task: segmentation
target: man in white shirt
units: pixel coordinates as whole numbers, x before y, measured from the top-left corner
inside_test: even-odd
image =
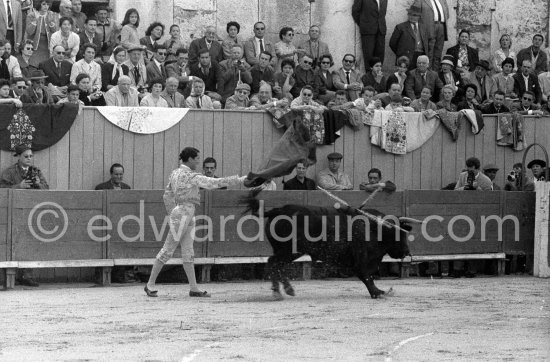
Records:
[[[131,86],[131,79],[127,76],[124,75],[119,77],[117,86],[112,88],[104,94],[104,98],[107,106],[130,107],[139,107],[139,99],[137,90]]]
[[[255,36],[245,42],[243,47],[244,49],[245,60],[249,65],[253,66],[259,62],[259,57],[262,51],[268,51],[272,56],[270,64],[274,67],[277,63],[277,59],[273,46],[269,41],[265,39],[266,26],[262,21],[255,23],[253,29]]]
[[[139,90],[137,91],[143,92],[146,87],[147,83],[147,75],[146,68],[142,59],[142,54],[145,49],[141,45],[137,45],[128,49],[128,53],[129,59],[123,63],[128,66],[129,70],[129,76],[131,80],[133,86]]]
[[[429,44],[429,59],[433,70],[439,71],[440,67],[440,62],[442,57],[444,42],[448,40],[448,30],[447,26],[449,17],[449,8],[446,0],[415,0],[413,6],[419,7],[421,11],[421,24],[423,24],[428,32]]]
[[[13,44],[15,49],[19,49],[23,36],[23,18],[20,1],[16,0],[2,0],[2,6],[0,10],[2,14],[0,17],[0,38],[8,41]]]
[[[90,43],[86,43],[80,47],[83,49],[83,58],[75,63],[72,68],[71,73],[70,80],[72,84],[74,84],[77,76],[82,73],[88,74],[90,78],[90,87],[91,93],[101,89],[102,84],[101,73],[101,68],[99,64],[94,61],[96,53],[96,46]]]

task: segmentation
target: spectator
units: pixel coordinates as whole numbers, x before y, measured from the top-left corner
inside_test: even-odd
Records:
[[[99,184],[95,187],[95,190],[127,190],[132,188],[129,185],[123,182],[124,170],[124,166],[118,163],[114,163],[110,168],[110,175],[111,175],[110,179],[103,183]]]
[[[313,100],[313,88],[307,85],[302,88],[299,97],[295,98],[291,103],[290,107],[294,110],[305,110],[312,111],[318,113],[323,113],[326,107],[314,101]]]
[[[328,168],[320,171],[318,174],[317,179],[318,185],[322,188],[326,190],[352,190],[353,186],[348,175],[339,170],[343,156],[339,152],[334,152],[327,155],[328,161]]]
[[[532,72],[532,63],[529,59],[522,60],[521,72],[516,73],[513,77],[514,79],[514,93],[520,95],[524,94],[525,91],[532,91],[535,95],[535,104],[541,104],[542,94],[539,82],[537,75]],[[518,62],[520,58],[518,54]]]
[[[8,80],[15,77],[21,77],[22,75],[21,69],[18,61],[15,56],[11,55],[12,49],[12,45],[7,40],[2,47],[0,40],[0,54],[2,54],[0,57],[2,60],[0,64],[3,73],[5,71],[4,64],[6,65],[8,72],[8,76],[3,78],[8,79]]]
[[[190,64],[190,72],[193,78],[197,77],[203,80],[205,89],[204,92],[211,98],[220,102],[222,98],[217,89],[218,85],[222,80],[222,73],[218,63],[212,60],[210,53],[207,49],[201,49],[199,52],[199,64]]]
[[[354,54],[345,54],[342,61],[343,66],[339,69],[333,72],[333,82],[336,89],[346,90],[348,94],[348,98],[352,101],[358,98],[362,87],[361,77],[360,73],[356,70],[354,68],[356,60]],[[373,56],[369,56],[369,62],[372,57]]]
[[[368,181],[360,184],[359,189],[370,193],[374,191],[379,188],[387,191],[392,192],[396,190],[396,186],[393,182],[389,181],[381,182],[381,171],[377,168],[372,168],[367,173],[368,177]]]
[[[315,76],[315,87],[318,91],[318,99],[324,104],[326,104],[333,99],[336,93],[336,89],[333,82],[332,75],[330,71],[330,67],[334,65],[332,57],[330,54],[320,55],[320,59],[318,59],[318,67],[314,70]]]
[[[116,86],[118,84],[118,80],[120,76],[124,75],[129,76],[129,68],[125,63],[127,59],[127,53],[125,47],[119,46],[113,50],[112,59],[104,63],[101,67],[102,91],[105,92]]]
[[[373,87],[367,86],[362,90],[361,97],[352,102],[353,107],[357,108],[363,111],[372,110],[382,107],[382,103],[379,99],[377,102],[373,99],[376,93]],[[378,107],[374,104],[378,103]]]
[[[11,83],[12,89],[10,93],[10,98],[20,99],[20,97],[24,94],[28,87],[26,79],[21,77],[19,78],[12,78]]]
[[[177,52],[179,49],[183,49],[187,50],[187,43],[183,39],[181,35],[181,31],[179,26],[176,24],[170,25],[170,32],[169,30],[170,37],[166,40],[164,44],[168,52],[166,60],[168,61],[177,60]]]
[[[493,93],[496,91],[496,87],[494,81],[488,74],[490,70],[490,66],[489,62],[484,60],[480,60],[475,66],[475,71],[472,73],[470,73],[469,82],[477,86],[478,92],[476,98],[481,108],[485,107],[492,102],[493,97]]]
[[[539,34],[534,34],[532,41],[532,46],[523,49],[518,52],[517,57],[517,62],[518,66],[526,60],[530,61],[532,65],[530,72],[537,76],[541,73],[548,71],[548,59],[546,54],[541,48],[543,44],[544,40],[543,35]]]
[[[255,95],[251,97],[250,102],[250,107],[256,109],[261,109],[266,110],[271,109],[277,107],[281,108],[285,108],[289,106],[289,101],[286,97],[279,100],[277,98],[273,98],[271,86],[265,82],[261,82],[260,85],[259,92]]]
[[[167,54],[167,50],[164,44],[156,45],[156,49],[154,51],[154,56],[146,67],[147,78],[148,80],[157,79],[161,79],[165,81],[167,77],[167,74],[164,63],[166,59]],[[151,86],[150,82],[147,83]]]
[[[332,63],[332,56],[329,49],[328,44],[324,42],[319,39],[321,34],[320,27],[317,25],[312,25],[309,29],[309,39],[303,41],[297,44],[297,50],[304,50],[301,56],[306,55],[313,59],[313,68],[316,69],[320,67],[320,63],[324,57],[329,56]]]
[[[382,71],[382,63],[378,57],[371,58],[369,63],[371,70],[362,76],[361,80],[364,87],[371,86],[375,89],[377,93],[382,93],[386,91],[386,77]]]
[[[260,54],[259,62],[253,66],[250,70],[252,80],[251,89],[251,93],[254,94],[258,93],[261,83],[265,82],[272,86],[274,85],[274,76],[275,74],[272,67],[270,65],[270,61],[272,57],[270,53],[265,51]]]
[[[274,78],[274,84],[273,91],[275,96],[279,99],[288,98],[286,99],[292,100],[293,98],[291,91],[294,86],[296,81],[294,77],[294,63],[289,60],[284,60],[281,64],[282,71],[275,73]]]
[[[469,46],[470,38],[470,32],[464,29],[460,31],[458,44],[448,49],[446,53],[453,56],[455,61],[455,68],[462,68],[468,71],[473,69],[474,65],[478,63],[479,59],[478,50]]]
[[[223,58],[226,59],[231,59],[231,51],[234,45],[238,45],[245,46],[241,39],[237,38],[240,31],[240,24],[235,21],[229,21],[226,26],[226,30],[228,37],[222,42]],[[270,57],[271,59],[271,54]]]
[[[294,39],[294,30],[290,27],[284,27],[280,30],[279,35],[280,41],[276,43],[274,48],[278,61],[275,70],[280,72],[281,68],[281,64],[282,60],[287,59],[293,60],[296,64],[298,59],[298,54],[303,54],[306,52],[298,49],[291,43]]]
[[[400,95],[402,94],[402,90],[401,86],[397,83],[394,83],[390,85],[390,86],[387,94],[381,95],[376,98],[380,100],[380,106],[384,108],[390,104],[391,102],[391,98],[395,95]]]
[[[440,101],[436,104],[436,105],[438,109],[444,109],[450,112],[456,112],[457,110],[457,105],[453,103],[453,100],[455,96],[455,92],[454,88],[450,85],[446,85],[442,88],[441,93]]]
[[[420,98],[413,101],[412,100],[411,106],[414,110],[416,112],[423,112],[427,110],[437,110],[437,108],[436,104],[431,101],[432,96],[431,89],[427,87],[424,87],[421,92]]]
[[[215,174],[217,167],[217,161],[212,157],[208,157],[204,159],[203,164],[203,172],[204,176],[210,177],[213,178],[220,178],[215,175]],[[227,188],[228,187],[225,186],[217,188],[219,190],[226,190]],[[199,188],[202,189],[204,188]]]
[[[15,147],[14,157],[17,157],[17,162],[3,171],[0,180],[0,188],[29,189],[49,189],[47,182],[40,169],[33,165],[33,152],[29,146],[21,144]],[[38,287],[39,285],[34,279],[32,269],[21,269],[18,279],[19,284],[27,286]],[[31,175],[31,179],[27,178]]]
[[[34,7],[36,11],[29,11],[26,20],[26,36],[28,40],[32,41],[33,47],[33,53],[29,64],[37,68],[40,63],[50,58],[49,44],[52,36],[58,29],[59,19],[59,14],[51,11],[52,0],[39,0],[34,2]]]
[[[183,48],[179,48],[176,52],[176,62],[169,63],[165,62],[166,73],[168,77],[173,77],[177,79],[179,83],[178,88],[183,93],[191,79],[190,72],[188,65],[189,58],[187,50]]]
[[[183,95],[177,91],[179,83],[178,79],[174,77],[169,77],[166,81],[166,85],[165,90],[160,94],[166,101],[168,107],[173,108],[185,108],[185,99]]]
[[[335,92],[335,96],[333,100],[330,101],[327,105],[328,108],[334,110],[340,110],[344,109],[351,108],[353,102],[349,102],[346,92],[343,90],[339,90]],[[358,98],[356,101],[360,99],[362,98]]]
[[[59,10],[61,18],[62,17],[68,17],[72,19],[72,4],[70,0],[61,0],[59,6]],[[74,23],[74,18],[73,21]]]
[[[186,98],[185,102],[186,108],[205,109],[221,109],[221,104],[217,101],[213,101],[209,96],[204,94],[205,83],[201,78],[197,77],[193,77],[191,88],[191,92],[190,96]]]
[[[403,98],[400,94],[396,94],[392,96],[391,97],[391,101],[389,105],[388,105],[384,108],[386,111],[405,112],[414,112],[414,110],[412,107],[404,106],[403,103]]]
[[[165,28],[164,24],[158,22],[154,22],[150,24],[145,33],[145,36],[139,40],[140,45],[144,46],[146,50],[146,59],[152,60],[156,50],[160,46],[165,46],[159,41],[164,35]]]
[[[265,51],[269,52],[272,56],[271,62],[271,66],[274,67],[277,63],[277,58],[276,58],[273,45],[267,40],[264,39],[266,31],[266,25],[261,21],[255,23],[253,29],[255,36],[244,43],[244,50],[245,58],[248,64],[252,66],[258,63],[261,52]]]
[[[430,40],[429,51],[427,55],[429,56],[429,60],[433,70],[437,72],[440,70],[440,62],[443,54],[444,42],[448,40],[448,32],[449,30],[447,26],[449,17],[449,7],[446,0],[415,0],[413,6],[419,8],[421,12],[421,28],[423,23],[427,30],[428,36]]]
[[[125,75],[119,77],[117,86],[112,88],[106,92],[104,96],[107,106],[130,107],[139,107],[139,99],[137,90],[131,87],[131,78]]]
[[[133,87],[137,88],[139,93],[143,93],[147,85],[147,73],[145,65],[142,58],[143,49],[141,45],[135,45],[128,49],[128,60],[123,63],[129,68],[129,72],[128,74],[131,80]]]
[[[95,61],[99,64],[103,63],[101,50],[102,46],[102,42],[99,36],[96,32],[97,26],[97,19],[94,17],[90,17],[85,20],[84,27],[79,34],[80,42],[81,45],[87,43],[94,44],[95,48],[96,56]],[[77,57],[78,60],[82,59],[85,56],[83,55],[84,51],[83,46],[81,46],[80,51]]]
[[[527,169],[529,169],[532,171],[533,177],[535,181],[546,181],[545,177],[545,173],[546,163],[545,161],[539,159],[535,159],[535,160],[530,161],[527,166]]]
[[[79,105],[84,106],[85,104],[80,99],[80,89],[77,85],[70,84],[67,89],[67,97],[60,99],[57,103],[57,104],[70,103]]]
[[[429,60],[428,56],[419,56],[417,60],[417,68],[409,72],[409,73],[405,82],[405,92],[406,96],[413,100],[420,97],[420,93],[424,87],[430,88],[432,95],[439,91],[443,86],[443,84],[436,72],[428,69],[429,65]]]
[[[72,18],[74,22],[75,29],[75,33],[80,33],[84,31],[87,18],[85,14],[81,12],[82,8],[82,1],[80,0],[71,0],[72,6]]]
[[[88,75],[90,79],[90,90],[93,92],[99,91],[102,87],[101,71],[101,67],[98,63],[94,61],[96,53],[96,45],[89,43],[87,43],[82,46],[83,52],[83,59],[79,60],[72,66],[70,79],[72,84],[76,84],[76,78],[78,75],[83,73]]]
[[[198,64],[200,60],[201,50],[206,49],[210,55],[210,59],[217,64],[223,60],[223,50],[220,44],[217,40],[216,29],[214,26],[208,26],[205,30],[205,36],[202,38],[198,38],[192,41],[189,47],[189,64],[192,66]],[[208,83],[207,88],[208,90]]]
[[[455,72],[454,65],[454,58],[450,55],[445,55],[443,59],[440,64],[439,78],[444,85],[450,85],[453,89],[455,93],[459,93],[458,94],[457,98],[462,96],[464,84],[462,79],[459,74]]]
[[[493,102],[487,105],[487,107],[483,108],[482,111],[483,114],[493,114],[506,113],[510,112],[509,108],[504,105],[505,96],[504,92],[500,91],[496,91],[494,94],[493,98]]]
[[[20,1],[13,1],[9,2],[5,0],[3,3],[4,7],[2,13],[3,15],[0,21],[0,39],[14,44],[16,49],[19,49],[23,39],[23,19],[22,14],[21,5]],[[6,10],[7,7],[10,7],[11,13],[11,19],[8,19],[7,16],[8,12]]]
[[[369,64],[371,57],[379,57],[383,63],[384,60],[385,50],[385,37],[387,29],[385,17],[387,9],[388,1],[384,0],[375,1],[369,0],[354,0],[352,8],[352,16],[355,22],[359,26],[361,37],[361,41],[365,70],[370,71]],[[357,98],[357,96],[352,99]]]
[[[519,105],[515,104],[512,105],[512,112],[516,112],[523,115],[534,115],[539,117],[543,115],[543,111],[542,111],[534,104],[535,98],[535,94],[530,91],[525,91],[522,95]]]
[[[225,109],[248,109],[250,106],[249,93],[250,95],[250,86],[245,83],[240,83],[235,87],[234,95],[228,98],[225,105]]]
[[[480,106],[478,101],[477,100],[477,91],[478,93],[477,87],[473,84],[467,84],[465,87],[465,95],[463,100],[457,104],[457,107],[458,111],[465,109],[480,110]]]
[[[283,186],[283,190],[316,190],[316,186],[315,181],[311,179],[306,177],[306,173],[307,171],[308,165],[306,160],[300,160],[296,165],[295,169],[296,171],[296,176],[284,182]]]
[[[492,183],[492,190],[496,191],[500,191],[501,189],[494,181],[496,177],[496,175],[499,169],[495,164],[489,164],[483,167],[483,174],[489,178],[489,179]]]
[[[413,4],[408,10],[408,21],[398,24],[393,31],[389,44],[390,47],[395,54],[397,59],[400,57],[404,56],[410,59],[411,71],[419,55],[430,55],[429,48],[430,42],[433,40],[429,37],[429,33],[424,23],[419,23],[421,15],[421,11],[420,7]]]
[[[480,160],[474,157],[466,159],[466,168],[468,169],[460,174],[456,185],[454,190],[481,190],[485,191],[492,190],[492,182],[487,176],[480,172]]]
[[[232,47],[232,59],[226,60],[219,64],[222,74],[217,86],[217,91],[224,101],[233,95],[238,84],[245,83],[248,85],[252,83],[252,77],[250,71],[250,66],[242,59],[243,51],[239,44]]]
[[[33,44],[31,40],[26,40],[23,46],[21,54],[16,57],[20,67],[21,71],[23,77],[28,77],[29,73],[34,70],[38,69],[39,64],[34,64],[31,60],[33,57]]]
[[[109,9],[105,6],[98,6],[96,13],[97,23],[96,32],[101,42],[101,53],[104,57],[103,61],[107,62],[108,58],[112,53],[114,48],[118,45],[118,40],[122,27],[122,25],[114,20],[109,18]]]
[[[514,73],[516,70],[514,64],[517,64],[517,57],[515,52],[511,50],[512,41],[510,35],[504,33],[499,40],[500,48],[496,50],[491,59],[491,61],[495,75],[503,71],[502,67],[502,63],[508,58],[513,60],[512,66]]]
[[[139,36],[137,30],[139,26],[140,21],[140,17],[138,12],[135,8],[131,8],[126,11],[122,25],[120,36],[120,44],[129,52],[137,46],[141,49]]]
[[[8,80],[4,79],[0,79],[0,104],[14,104],[17,108],[21,108],[22,106],[22,102],[18,99],[14,97],[10,94],[11,92],[10,82]]]
[[[544,104],[549,103],[550,99],[550,71],[546,72],[545,72],[538,75],[539,82],[541,90],[541,102]]]
[[[52,34],[49,45],[50,52],[50,56],[54,56],[54,50],[56,46],[61,45],[65,50],[65,58],[73,63],[76,61],[76,55],[78,54],[80,46],[80,38],[76,33],[72,31],[73,23],[73,19],[69,17],[61,17],[59,21],[60,30],[59,30]]]
[[[526,177],[524,168],[522,163],[515,163],[511,172],[507,175],[507,179],[504,188],[505,191],[534,191],[534,184],[528,180],[527,180],[526,184],[526,188],[523,188],[522,181],[523,178]]]
[[[31,82],[31,87],[28,87],[26,91],[21,97],[21,103],[44,104],[52,104],[54,103],[50,93],[48,89],[44,86],[45,80],[47,77],[42,70],[32,71],[29,79]]]
[[[74,83],[78,86],[80,90],[79,99],[87,106],[105,106],[105,100],[102,92],[97,88],[93,84],[90,77],[87,73],[81,73],[76,76]]]
[[[53,48],[54,54],[51,58],[39,64],[39,69],[42,70],[47,77],[46,82],[48,84],[48,88],[53,89],[59,94],[62,95],[66,94],[67,87],[70,83],[70,79],[72,66],[71,62],[65,58],[65,50],[62,45],[58,45]]]
[[[164,89],[165,84],[163,79],[158,78],[150,80],[149,92],[143,98],[140,103],[140,107],[162,107],[167,108],[169,107],[167,102],[161,95]]]
[[[397,71],[389,76],[386,82],[387,87],[386,92],[389,91],[391,84],[398,83],[403,90],[404,88],[405,81],[407,77],[407,72],[409,68],[410,62],[407,56],[401,56],[396,60],[397,67]]]
[[[301,89],[305,86],[310,86],[314,91],[314,97],[317,98],[317,92],[315,86],[315,74],[312,68],[313,61],[311,57],[304,55],[301,60],[299,65],[295,69],[293,75],[295,82],[290,91],[293,98],[298,97]],[[282,62],[280,66],[286,66],[289,62]]]
[[[500,68],[502,71],[498,73],[493,77],[495,84],[495,90],[504,92],[506,98],[516,99],[518,96],[514,91],[515,82],[514,78],[511,73],[515,66],[514,59],[510,58],[506,58],[501,64]]]

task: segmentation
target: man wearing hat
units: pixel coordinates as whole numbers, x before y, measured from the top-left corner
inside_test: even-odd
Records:
[[[528,163],[527,168],[532,170],[533,176],[536,181],[546,181],[545,178],[545,172],[546,162],[542,160],[538,159],[535,159]]]
[[[490,71],[490,63],[485,60],[479,60],[475,65],[475,71],[470,74],[469,80],[470,84],[475,84],[478,90],[476,97],[479,104],[483,107],[489,104],[493,99],[493,94],[497,89],[493,78],[488,75],[488,71]]]
[[[455,70],[454,63],[454,59],[453,55],[445,54],[440,64],[440,70],[438,73],[440,79],[444,85],[450,85],[454,90],[455,94],[464,87],[463,80],[460,76]]]
[[[233,95],[226,100],[225,109],[248,109],[250,106],[250,99],[249,101],[250,89],[251,89],[249,85],[245,83],[239,83],[236,87]]]
[[[327,156],[328,162],[328,168],[320,171],[317,177],[317,181],[318,185],[324,189],[329,190],[352,190],[353,186],[348,175],[339,170],[343,156],[342,154],[337,152],[333,152]]]
[[[20,100],[24,103],[39,104],[54,104],[53,100],[49,90],[44,85],[47,77],[42,70],[36,70],[31,72],[29,79],[31,82],[31,87],[28,87],[25,93],[21,96]]]
[[[497,185],[496,185],[494,181],[496,177],[496,175],[499,169],[495,164],[488,164],[483,167],[483,173],[491,180],[493,188],[493,190],[498,191],[502,189]]]
[[[142,57],[145,47],[140,45],[134,45],[128,49],[129,59],[122,63],[129,67],[129,76],[133,87],[137,88],[140,93],[143,93],[147,87],[147,73],[145,65]]]
[[[429,55],[429,46],[432,41],[429,37],[428,32],[424,24],[419,22],[421,15],[421,11],[418,6],[412,5],[408,10],[408,21],[398,24],[395,28],[390,39],[389,46],[396,55],[396,59],[402,56],[408,57],[410,61],[409,70],[414,69],[419,55]]]

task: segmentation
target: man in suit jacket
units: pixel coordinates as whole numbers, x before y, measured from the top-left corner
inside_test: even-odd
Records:
[[[388,0],[354,0],[352,8],[352,17],[360,29],[363,55],[363,59],[366,71],[370,70],[369,64],[371,57],[377,57],[384,61],[385,49],[385,37],[387,30],[385,17],[386,15]]]
[[[488,73],[490,70],[490,65],[488,61],[484,60],[480,60],[475,66],[475,72],[470,73],[469,80],[469,84],[473,84],[476,85],[478,91],[477,92],[476,98],[478,102],[482,107],[493,101],[493,95],[497,89],[496,84],[493,78],[488,75]]]
[[[473,48],[468,45],[470,40],[470,32],[464,29],[460,31],[459,36],[458,44],[452,47],[448,48],[446,54],[452,55],[454,59],[454,64],[455,68],[459,67],[468,70],[473,70],[475,64],[477,64],[479,60],[478,49]],[[460,58],[461,50],[465,50],[468,64],[465,64]]]
[[[208,26],[205,32],[205,36],[202,38],[196,39],[192,41],[189,47],[189,64],[192,65],[199,63],[199,51],[206,48],[209,52],[212,60],[218,63],[223,60],[223,50],[221,45],[217,40],[216,29],[212,26]]]
[[[297,49],[305,50],[305,54],[309,55],[313,60],[313,70],[320,66],[319,62],[321,56],[326,55],[331,55],[328,44],[324,42],[319,39],[321,33],[319,25],[312,25],[309,30],[309,39],[303,41],[297,44]]]
[[[107,106],[130,107],[139,107],[139,102],[138,91],[131,86],[131,81],[130,77],[124,75],[119,77],[118,84],[117,86],[112,88],[104,94],[104,98]]]
[[[501,91],[497,90],[494,94],[493,97],[493,102],[482,108],[481,112],[484,114],[493,114],[506,113],[510,112],[509,108],[504,105],[505,95],[505,93]]]
[[[22,95],[20,99],[22,103],[43,104],[54,104],[53,99],[48,88],[44,86],[45,80],[47,77],[41,70],[37,70],[32,72],[29,78],[31,82],[31,86],[27,88],[26,92]]]
[[[174,62],[167,65],[165,61],[165,66],[167,77],[175,77],[179,82],[179,88],[182,93],[187,87],[187,85],[190,81],[190,70],[188,66],[189,57],[187,50],[183,48],[179,48],[176,52],[176,56],[177,60]]]
[[[356,60],[354,54],[345,54],[342,61],[343,66],[337,70],[333,71],[332,75],[334,87],[338,90],[344,90],[347,92],[347,96],[350,101],[356,100],[359,96],[362,89],[362,85],[361,76],[360,72],[355,69],[355,62]]]
[[[148,80],[161,79],[165,81],[167,77],[167,73],[164,64],[167,54],[167,49],[165,45],[159,44],[155,50],[153,58],[146,67],[147,77]]]
[[[421,12],[421,20],[428,33],[430,39],[429,52],[428,54],[433,71],[439,71],[441,58],[443,53],[444,42],[448,40],[448,31],[447,27],[449,16],[449,8],[446,0],[415,0],[413,6],[418,7]]]
[[[96,47],[96,60],[99,64],[103,64],[102,55],[102,41],[99,36],[96,32],[97,24],[97,19],[94,17],[90,17],[86,19],[83,31],[79,32],[80,44],[81,45],[88,43],[94,44]],[[84,49],[81,47],[77,56],[77,61],[83,58]]]
[[[53,49],[54,56],[39,64],[39,69],[47,76],[46,80],[46,84],[54,86],[60,91],[58,92],[65,94],[70,83],[70,78],[72,66],[72,63],[65,59],[65,50],[60,44]]]
[[[443,84],[436,72],[428,69],[429,65],[429,59],[427,55],[418,56],[417,64],[417,68],[409,72],[409,73],[405,81],[405,95],[412,100],[419,98],[422,90],[424,87],[428,87],[433,95],[439,94],[439,92],[443,86]],[[438,98],[432,96],[432,102]]]
[[[546,53],[541,48],[544,38],[541,34],[534,34],[532,41],[532,46],[525,48],[521,50],[517,53],[517,64],[520,65],[522,64],[523,60],[530,60],[534,65],[533,69],[530,70],[536,75],[548,71],[548,59]]]
[[[531,91],[525,91],[521,96],[521,102],[517,104],[517,102],[512,105],[512,112],[516,112],[523,115],[530,115],[541,116],[545,113],[534,103],[535,99],[535,94]]]
[[[142,58],[144,49],[141,45],[137,45],[128,49],[128,53],[129,59],[123,63],[129,68],[129,78],[131,79],[132,85],[138,89],[141,89],[147,85],[147,73],[145,65]]]
[[[0,9],[0,39],[6,39],[13,45],[13,49],[18,50],[21,44],[23,37],[23,18],[20,1],[16,0],[7,1],[3,0]],[[10,7],[9,12],[5,10],[8,5]]]
[[[534,96],[535,96],[534,103],[539,104],[541,103],[542,95],[540,84],[536,75],[532,71],[532,62],[526,58],[521,64],[521,72],[518,71],[517,73],[513,75],[514,81],[514,93],[518,95],[523,95],[527,91],[533,92]]]
[[[419,55],[429,55],[429,45],[431,40],[425,27],[419,23],[421,13],[419,8],[413,5],[408,11],[408,21],[398,24],[392,34],[389,45],[392,50],[396,55],[396,59],[402,56],[408,57],[410,62],[409,70],[413,70]]]
[[[110,172],[111,178],[105,182],[100,184],[95,187],[95,190],[124,190],[131,189],[131,187],[122,181],[124,173],[124,167],[118,163],[114,163],[110,168]]]
[[[266,25],[262,22],[258,22],[254,24],[253,29],[255,36],[245,42],[243,46],[244,50],[245,59],[249,65],[253,66],[259,63],[259,57],[262,51],[268,51],[272,56],[270,65],[274,68],[277,63],[277,58],[274,50],[274,46],[268,41],[264,38],[266,30]]]
[[[218,63],[211,60],[210,54],[207,49],[201,49],[199,52],[199,63],[190,66],[190,72],[191,76],[200,78],[204,81],[205,89],[205,94],[217,101],[221,101],[222,97],[218,92],[217,87],[221,80],[222,73]]]
[[[160,95],[167,101],[169,108],[185,108],[185,98],[182,94],[178,92],[178,88],[179,82],[177,78],[173,77],[169,77],[166,82],[165,90]]]

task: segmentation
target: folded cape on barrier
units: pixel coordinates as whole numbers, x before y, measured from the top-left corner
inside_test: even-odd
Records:
[[[35,152],[50,147],[58,142],[68,132],[77,116],[79,111],[79,106],[73,104],[65,103],[60,105],[46,105],[24,104],[22,108],[17,108],[13,105],[0,105],[0,149],[7,151],[12,151],[18,144],[25,144],[31,147]]]
[[[162,132],[172,127],[181,121],[185,116],[190,108],[176,108],[132,107],[124,107],[106,106],[104,107],[97,107],[97,110],[111,123],[123,129],[134,133],[147,134],[152,134]]]

